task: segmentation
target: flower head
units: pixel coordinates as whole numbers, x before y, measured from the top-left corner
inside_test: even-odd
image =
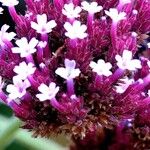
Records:
[[[0,14],[3,14],[3,9],[4,8],[0,7]]]
[[[130,85],[134,83],[134,79],[129,79],[128,77],[124,77],[126,78],[120,79],[120,84],[119,82],[117,86],[115,86],[116,90],[116,92],[122,94],[120,93],[124,93],[129,86]]]
[[[13,32],[8,33],[7,30],[9,29],[9,25],[4,24],[1,28],[0,33],[0,46],[4,46],[6,44],[3,42],[7,41],[11,41],[13,39],[15,39],[13,38],[17,35]]]
[[[3,6],[8,6],[9,7],[14,6],[19,4],[19,1],[17,0],[0,0],[0,2],[1,2]]]
[[[27,63],[24,62],[22,62],[18,65],[20,66],[14,66],[16,67],[12,70],[18,75],[16,76],[23,80],[27,79],[28,76],[32,75],[35,71],[36,69],[32,63],[25,64]]]
[[[67,80],[76,78],[78,75],[79,77],[80,71],[79,69],[75,69],[76,63],[74,60],[65,59],[65,68],[61,67],[58,68],[55,72],[56,74]]]
[[[127,69],[131,71],[135,71],[136,69],[140,69],[142,67],[141,64],[140,60],[136,59],[132,59],[132,52],[127,50],[124,50],[122,56],[122,58],[120,55],[116,55],[115,59],[117,60],[117,65],[119,68],[125,70],[123,69]]]
[[[28,42],[27,38],[24,37],[16,41],[16,45],[19,47],[13,47],[12,50],[13,53],[20,53],[21,58],[22,57],[26,57],[36,52],[36,48],[35,48],[38,43],[38,40],[34,39],[36,38],[33,38]]]
[[[42,83],[38,88],[38,89],[41,93],[42,94],[37,94],[36,97],[41,101],[50,100],[54,98],[55,98],[55,97],[59,90],[59,86],[58,88],[54,82],[51,82],[48,87],[47,85],[46,85]]]
[[[80,4],[82,5],[82,9],[85,9],[83,10],[90,12],[88,13],[92,14],[100,12],[103,8],[102,6],[98,6],[98,3],[96,2],[89,3],[85,1],[84,1]]]
[[[70,4],[65,4],[64,6],[64,10],[63,8],[62,13],[66,16],[68,16],[66,17],[71,19],[72,18],[76,18],[80,16],[79,14],[81,11],[82,10],[81,7],[77,6],[76,8],[73,3],[68,3]]]
[[[74,20],[73,25],[68,22],[67,21],[64,25],[64,28],[68,31],[64,34],[71,39],[77,39],[75,38],[84,39],[86,36],[87,38],[87,33],[84,32],[87,30],[87,26],[85,25],[81,25],[81,22],[79,21],[75,21]]]
[[[14,77],[13,80],[13,84],[9,84],[6,89],[6,91],[10,94],[7,96],[11,99],[22,98],[26,93],[26,89],[31,86],[29,81],[27,80],[23,81],[19,78],[18,77]]]
[[[93,72],[95,72],[99,75],[109,76],[113,73],[109,70],[113,67],[112,66],[109,62],[105,63],[105,61],[101,59],[97,61],[99,62],[95,63],[93,60],[90,64],[91,69],[92,67]]]
[[[115,8],[110,8],[109,11],[105,10],[105,14],[109,16],[113,21],[113,22],[117,23],[122,20],[126,19],[126,13],[124,12],[117,12],[119,11]]]
[[[55,21],[53,20],[47,22],[47,15],[45,14],[41,14],[43,15],[37,15],[37,23],[36,23],[32,21],[31,22],[31,27],[36,30],[37,33],[44,34],[50,33],[55,26],[56,28],[56,24],[57,25]]]

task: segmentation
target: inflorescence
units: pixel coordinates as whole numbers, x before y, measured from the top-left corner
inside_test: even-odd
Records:
[[[150,149],[150,51],[149,53],[150,45],[150,0],[96,0],[91,2],[75,0],[54,0],[51,2],[48,0],[25,0],[27,9],[24,15],[17,12],[15,6],[19,4],[19,0],[0,0],[2,6],[7,6],[10,14],[16,25],[16,33],[9,31],[9,25],[5,24],[1,27],[0,34],[0,99],[6,104],[11,107],[15,115],[24,122],[23,128],[34,131],[34,136],[41,136],[48,137],[53,134],[66,134],[72,138],[74,143],[70,150],[122,150],[143,150]],[[3,8],[0,7],[0,14],[3,15]]]

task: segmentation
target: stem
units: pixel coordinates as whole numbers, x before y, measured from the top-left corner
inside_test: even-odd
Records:
[[[89,14],[88,17],[87,24],[88,28],[88,32],[91,33],[92,31],[92,26],[94,18],[94,14]]]
[[[73,79],[68,79],[67,82],[67,88],[68,94],[69,96],[74,95],[74,83]]]
[[[2,99],[2,102],[7,103],[7,98],[6,94],[2,91],[0,93],[0,102]]]
[[[43,48],[38,47],[37,55],[39,63],[41,63],[43,60]]]
[[[46,58],[50,58],[51,56],[51,51],[49,47],[49,45],[47,44],[45,48],[44,49],[44,53]],[[48,34],[43,34],[42,33],[41,38],[43,42],[46,41],[48,43],[49,43],[48,40]]]
[[[26,58],[27,63],[31,63],[30,62],[34,64],[34,60],[32,55],[28,55]]]
[[[54,98],[50,100],[51,105],[56,109],[57,109],[57,110],[62,112],[64,109],[63,108],[56,99],[57,98]]]
[[[20,21],[20,16],[18,15],[14,6],[12,6],[8,8],[9,10],[9,12],[11,16],[14,21],[14,22],[19,23],[20,22],[19,19]]]
[[[103,78],[102,74],[100,77],[100,75],[96,75],[95,82],[96,87],[97,86],[101,83],[102,83],[103,79]]]
[[[117,48],[116,47],[117,35],[117,23],[115,22],[113,22],[111,28],[111,32],[110,30],[111,34],[111,38],[113,49]]]

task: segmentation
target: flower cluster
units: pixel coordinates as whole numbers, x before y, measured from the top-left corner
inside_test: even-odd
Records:
[[[48,137],[52,134],[56,134],[63,133],[70,136],[75,144],[70,147],[71,150],[123,150],[143,150],[150,149],[150,51],[150,1],[146,0],[139,0],[135,1],[127,0],[112,0],[108,1],[100,0],[95,0],[90,2],[75,0],[54,0],[51,2],[48,0],[25,0],[27,8],[25,15],[21,15],[16,11],[15,6],[19,4],[19,0],[0,0],[2,7],[0,7],[0,14],[3,15],[3,7],[8,7],[9,12],[16,25],[15,32],[8,31],[10,26],[5,24],[1,27],[0,34],[0,99],[13,109],[14,114],[24,122],[23,128],[29,129],[33,131],[35,136],[41,136]]]

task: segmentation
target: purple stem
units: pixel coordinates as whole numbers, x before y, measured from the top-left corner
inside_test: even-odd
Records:
[[[103,79],[103,78],[102,74],[100,77],[100,75],[96,75],[95,82],[96,87],[97,86],[101,83],[102,83]]]
[[[0,102],[2,99],[2,102],[7,103],[7,96],[2,90],[0,93]]]
[[[39,47],[38,48],[37,55],[39,63],[42,62],[43,58],[43,48]]]
[[[7,48],[11,49],[13,46],[13,45],[10,41],[6,40],[4,40],[5,45],[6,43]]]
[[[50,100],[50,104],[56,109],[60,111],[63,111],[64,109],[56,99],[57,98],[54,98]]]
[[[54,5],[57,10],[61,11],[64,5],[64,0],[53,0]]]
[[[29,64],[30,62],[34,64],[34,60],[32,55],[28,55],[26,58],[26,60]]]
[[[73,79],[68,79],[67,82],[67,88],[68,94],[69,96],[74,95],[74,83]]]
[[[10,6],[8,9],[11,16],[14,21],[14,22],[19,23],[20,22],[19,19],[20,21],[20,16],[18,15],[14,6]]]
[[[121,78],[122,78],[122,77],[124,74],[125,70],[123,70],[119,68],[115,71],[115,72],[110,78],[110,84],[112,84],[116,82]]]
[[[51,58],[51,51],[48,44],[47,44],[45,48],[44,49],[44,56],[47,58]],[[48,40],[48,34],[42,34],[41,37],[42,41],[47,41],[45,42],[49,43]]]
[[[34,79],[32,75],[28,76],[28,79],[30,83],[31,84],[33,89],[37,91],[37,90],[39,86],[39,85]]]
[[[90,33],[92,32],[92,26],[94,18],[94,14],[90,14],[89,12],[88,16],[87,25],[89,34]]]
[[[111,38],[113,49],[117,48],[116,47],[117,35],[117,23],[116,22],[112,22],[111,29],[110,33],[111,31]]]

